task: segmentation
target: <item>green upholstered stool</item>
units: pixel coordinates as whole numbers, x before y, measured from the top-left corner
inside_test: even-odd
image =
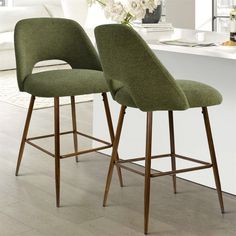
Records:
[[[130,26],[116,25],[108,25],[98,26],[95,30],[96,39],[105,77],[114,100],[121,104],[120,114],[112,153],[112,157],[108,173],[104,197],[104,207],[106,203],[114,166],[122,167],[139,174],[145,176],[144,225],[144,233],[148,232],[149,207],[150,193],[150,178],[167,175],[171,175],[173,179],[174,192],[176,193],[176,174],[191,171],[213,167],[213,170],[222,213],[224,210],[222,193],[211,130],[207,107],[220,104],[222,101],[222,96],[217,90],[205,84],[193,81],[181,80],[175,80],[172,76],[162,64],[144,41]],[[196,107],[201,107],[203,113],[211,158],[211,163],[209,163],[176,154],[175,149],[173,111],[178,110],[184,110]],[[125,111],[127,107],[133,107],[147,113],[146,154],[145,158],[132,159],[126,160],[117,160],[116,158],[122,127]],[[152,157],[151,153],[152,141],[152,121],[153,111],[161,111],[168,111],[169,117],[170,145],[170,154],[159,155]],[[162,158],[165,157],[171,157],[172,171],[157,173],[151,173],[151,158]],[[127,162],[139,161],[145,159],[145,173],[140,172],[123,165]],[[183,169],[176,169],[176,158],[192,161],[200,166]]]
[[[55,18],[37,18],[33,19],[28,19],[18,22],[15,28],[15,51],[17,67],[17,78],[20,91],[28,93],[32,95],[29,107],[21,144],[18,159],[16,170],[16,175],[18,175],[19,169],[23,154],[25,143],[30,144],[49,155],[55,158],[56,203],[59,208],[60,202],[60,159],[71,157],[75,157],[78,162],[78,155],[111,147],[113,142],[114,136],[113,128],[109,106],[106,93],[108,89],[106,82],[104,78],[99,58],[91,42],[81,26],[72,20]],[[102,93],[109,130],[111,138],[111,142],[107,142],[87,135],[77,131],[75,103],[75,95],[93,94],[94,93]],[[54,120],[55,130],[54,134],[41,136],[32,138],[27,138],[28,131],[34,103],[36,97],[54,97]],[[59,111],[59,98],[63,96],[71,96],[72,120],[73,131],[60,133]],[[72,69],[46,71],[38,73],[32,73],[35,64],[41,61],[55,59],[66,61],[70,65]],[[60,153],[60,135],[73,134],[75,152],[63,155]],[[100,142],[104,145],[97,148],[78,151],[77,134]],[[33,143],[33,140],[55,136],[55,153],[52,153]],[[122,185],[122,179],[119,167],[118,171],[121,187]]]

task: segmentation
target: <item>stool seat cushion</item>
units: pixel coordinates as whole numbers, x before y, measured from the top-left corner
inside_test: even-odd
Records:
[[[187,99],[189,106],[189,108],[200,107],[206,107],[220,104],[222,101],[222,97],[220,93],[214,88],[208,85],[199,82],[187,80],[176,80],[176,82],[183,91]],[[134,101],[131,96],[129,91],[126,87],[122,87],[116,92],[115,96],[115,100],[119,103],[126,106],[131,107],[137,108],[137,107]],[[166,110],[166,108],[161,109],[160,108],[152,110]],[[170,110],[174,110],[176,109],[172,109],[170,106]]]
[[[187,98],[189,105],[190,108],[199,107],[205,107],[217,105],[221,104],[223,99],[222,96],[219,91],[212,87],[206,84],[194,81],[186,80],[176,80],[177,83],[181,88],[185,94]]]
[[[67,69],[63,70],[46,71],[32,74],[25,78],[23,86],[24,91],[29,93],[35,96],[44,97],[70,96],[87,94],[100,93],[109,91],[105,80],[103,74],[103,72],[95,70],[81,69]]]

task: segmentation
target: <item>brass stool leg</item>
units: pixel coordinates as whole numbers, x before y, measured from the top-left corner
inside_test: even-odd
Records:
[[[76,116],[75,98],[74,96],[71,96],[71,106],[72,118],[73,134],[74,145],[74,149],[76,153],[78,152],[78,144],[77,131]],[[78,155],[76,155],[75,160],[76,158],[76,162],[79,162],[78,157]]]
[[[221,212],[224,213],[224,208],[222,192],[221,187],[220,179],[219,175],[217,162],[216,157],[212,135],[208,111],[207,107],[203,107],[202,110],[202,111],[204,118],[205,126],[208,142],[210,153],[211,159],[213,166],[213,170],[215,181],[217,191],[220,205],[221,209]]]
[[[54,119],[55,145],[55,178],[56,196],[56,206],[59,207],[60,205],[60,127],[59,102],[59,97],[55,97],[54,100]]]
[[[176,165],[175,150],[175,146],[174,129],[173,112],[174,111],[168,111],[169,121],[169,125],[170,141],[171,158],[172,170],[172,171],[176,171]],[[173,185],[174,193],[177,193],[176,182],[176,174],[174,174],[172,175],[173,181]]]
[[[147,116],[146,135],[146,147],[145,166],[145,179],[144,198],[144,234],[146,234],[148,233],[149,215],[150,197],[150,188],[151,170],[151,158],[152,140],[152,127],[153,113],[151,112],[147,112]]]
[[[19,170],[20,166],[23,155],[25,144],[25,143],[27,136],[29,128],[31,118],[33,110],[33,109],[35,98],[34,96],[31,96],[31,98],[26,119],[25,125],[22,138],[19,152],[18,157],[16,169],[15,174],[17,177]]]
[[[114,167],[116,159],[117,159],[118,148],[121,132],[123,124],[124,117],[126,108],[126,106],[121,106],[119,118],[117,128],[115,137],[113,145],[112,154],[111,161],[110,159],[110,164],[107,177],[105,190],[103,204],[104,208],[106,205],[107,199],[110,186],[113,172]]]
[[[106,93],[102,93],[103,99],[105,110],[108,125],[111,141],[113,145],[114,142],[114,131],[112,121],[109,105],[107,97],[107,94]],[[116,165],[118,174],[120,185],[122,188],[123,186],[123,182],[121,169],[118,165],[117,167]],[[119,160],[119,156],[117,152],[116,159],[117,162]]]

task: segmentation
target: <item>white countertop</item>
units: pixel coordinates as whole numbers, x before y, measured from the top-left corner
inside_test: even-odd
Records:
[[[142,30],[137,30],[140,34],[146,41],[151,48],[155,51],[166,51],[180,53],[197,55],[214,57],[230,59],[236,59],[236,46],[221,46],[222,43],[229,40],[229,34],[212,32],[203,31],[199,31],[186,29],[177,29],[177,28],[172,31],[160,32],[146,32]],[[207,42],[216,43],[218,46],[199,47],[195,47],[177,46],[161,44],[160,41],[167,40],[176,40],[180,39],[184,41],[198,41],[199,43],[203,42]]]
[[[221,46],[222,43],[229,40],[229,34],[212,32],[191,30],[187,29],[177,29],[177,28],[172,31],[160,32],[146,32],[140,29],[136,29],[138,33],[142,36],[151,48],[155,53],[159,53],[156,51],[163,51],[177,53],[181,53],[195,55],[214,57],[218,58],[231,59],[236,60],[236,46]],[[217,46],[201,47],[193,47],[177,46],[161,44],[159,40],[175,40],[180,39],[190,41],[196,41],[199,39],[201,40],[198,42],[210,42],[218,44]],[[93,42],[95,42],[92,29],[86,30]]]

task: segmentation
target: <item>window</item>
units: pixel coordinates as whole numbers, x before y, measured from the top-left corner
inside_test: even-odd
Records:
[[[221,32],[229,32],[229,19],[230,11],[232,8],[232,6],[236,5],[236,0],[214,0],[212,1],[213,5],[213,17],[212,15],[213,22],[212,26],[213,30],[215,30]]]

